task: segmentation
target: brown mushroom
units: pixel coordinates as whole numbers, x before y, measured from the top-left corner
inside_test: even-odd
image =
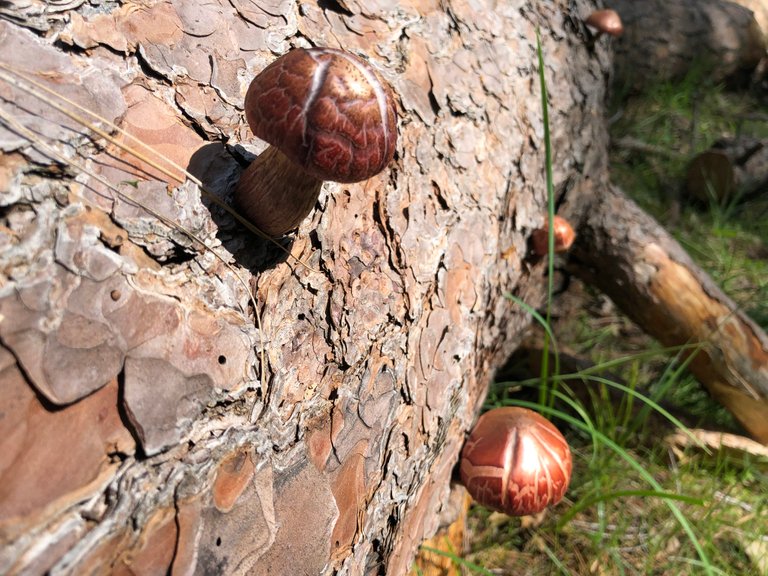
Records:
[[[506,407],[490,410],[482,415],[471,432],[461,453],[460,468],[461,481],[475,500],[485,506],[512,516],[521,516],[535,514],[560,501],[568,488],[572,470],[572,459],[569,447],[564,437],[552,423],[534,411],[518,407]]]
[[[575,241],[575,233],[569,222],[561,216],[555,215],[553,219],[554,241],[554,249],[555,253],[562,253],[568,251]],[[548,232],[549,228],[547,223],[544,227],[534,231],[531,236],[531,248],[533,253],[537,256],[545,256],[548,252]]]
[[[390,88],[368,64],[353,54],[332,48],[294,49],[267,66],[251,83],[245,98],[245,116],[254,135],[268,142],[271,146],[244,170],[235,192],[235,205],[242,214],[267,236],[276,237],[295,228],[307,215],[316,203],[323,180],[350,183],[365,180],[382,171],[393,157],[397,138],[395,104]]]
[[[607,34],[614,37],[618,37],[622,35],[624,30],[620,15],[614,10],[605,9],[593,11],[585,21],[585,24],[593,31],[595,40],[603,34]]]

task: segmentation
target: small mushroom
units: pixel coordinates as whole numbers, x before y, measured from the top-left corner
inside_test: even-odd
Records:
[[[569,222],[561,216],[555,215],[553,219],[554,239],[554,249],[555,253],[562,253],[568,251],[575,241],[575,233]],[[540,257],[546,255],[548,251],[548,222],[544,227],[536,230],[532,233],[531,240],[531,245],[532,251],[535,255]]]
[[[553,424],[534,411],[518,407],[504,407],[491,410],[482,415],[471,432],[461,452],[460,467],[460,480],[475,500],[485,506],[512,516],[523,516],[537,513],[558,502],[562,499],[569,485],[572,469],[572,456],[565,438]]]
[[[367,63],[350,53],[330,48],[294,49],[268,65],[251,83],[245,97],[245,115],[253,134],[271,145],[243,171],[235,193],[235,204],[239,211],[261,231],[272,238],[296,228],[316,203],[323,180],[351,183],[368,179],[383,170],[393,157],[397,138],[395,102],[389,87]]]
[[[585,23],[593,33],[596,41],[603,33],[615,37],[621,36],[624,30],[620,15],[614,10],[605,9],[593,11],[585,21]]]

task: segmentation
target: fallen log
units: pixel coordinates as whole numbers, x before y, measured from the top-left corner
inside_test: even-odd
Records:
[[[751,10],[727,0],[607,0],[606,6],[619,12],[624,26],[624,34],[614,41],[615,57],[614,87],[618,91],[640,91],[650,84],[679,80],[695,69],[702,81],[716,83],[728,80],[739,83],[749,80],[753,70],[766,55],[766,39]]]

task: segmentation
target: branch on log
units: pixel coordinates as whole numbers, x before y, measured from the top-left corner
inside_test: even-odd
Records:
[[[581,227],[572,255],[572,269],[577,275],[601,289],[631,318],[649,334],[668,346],[690,344],[695,346],[690,369],[716,399],[729,409],[749,433],[761,443],[768,442],[768,336],[734,304],[691,259],[674,239],[659,224],[616,189],[612,188],[601,194],[601,201],[595,204]]]

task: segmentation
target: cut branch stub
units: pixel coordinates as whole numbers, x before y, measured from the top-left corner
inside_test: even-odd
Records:
[[[349,53],[329,48],[296,49],[275,61],[252,81],[245,99],[245,112],[248,123],[255,135],[271,144],[270,148],[243,172],[234,199],[247,218],[267,235],[276,236],[293,229],[307,216],[317,198],[323,180],[350,183],[366,180],[383,170],[393,157],[397,138],[395,102],[389,87],[367,63]]]
[[[693,198],[700,201],[711,201],[724,202],[735,198],[746,199],[763,194],[768,190],[768,140],[743,137],[719,139],[712,147],[693,158],[689,164],[686,179],[686,192]]]
[[[482,415],[473,429],[462,451],[460,465],[461,480],[474,499],[486,506],[513,516],[519,516],[535,514],[560,501],[566,492],[571,477],[572,459],[569,447],[564,437],[554,425],[542,416],[530,410],[517,407],[506,407],[494,409]]]

